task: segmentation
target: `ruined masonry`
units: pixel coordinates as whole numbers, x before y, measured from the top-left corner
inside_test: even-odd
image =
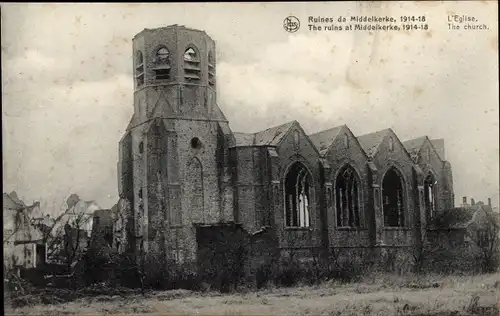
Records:
[[[263,227],[273,232],[275,246],[283,256],[291,249],[308,252],[313,249],[361,249],[414,247],[422,237],[428,221],[439,212],[454,207],[453,183],[451,165],[446,161],[444,140],[431,140],[425,136],[402,142],[390,128],[356,137],[345,124],[308,136],[296,120],[252,134],[232,132],[217,102],[215,43],[204,31],[174,25],[153,29],[145,29],[133,38],[134,113],[119,146],[119,196],[131,206],[127,209],[127,247],[121,246],[122,251],[141,252],[158,252],[177,262],[196,261],[197,249],[197,229],[228,223],[238,224],[249,233],[261,231]]]

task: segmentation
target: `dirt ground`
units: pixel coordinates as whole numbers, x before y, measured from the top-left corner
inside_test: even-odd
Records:
[[[182,290],[147,292],[144,296],[140,294],[120,296],[106,296],[86,297],[70,302],[54,305],[38,305],[15,308],[5,305],[5,315],[101,315],[110,314],[121,315],[125,314],[170,315],[413,315],[475,315],[488,316],[499,315],[500,301],[500,273],[477,276],[444,277],[438,276],[419,276],[401,277],[390,275],[378,275],[365,278],[362,282],[346,284],[331,281],[315,286],[300,286],[288,288],[268,288],[261,291],[223,295],[216,293],[201,293]]]

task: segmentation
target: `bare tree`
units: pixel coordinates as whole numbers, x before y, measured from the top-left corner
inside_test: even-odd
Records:
[[[88,243],[88,237],[85,231],[82,229],[88,220],[88,215],[84,213],[79,213],[76,218],[67,220],[64,226],[63,247],[63,251],[65,262],[69,269],[71,269],[74,263],[80,260],[84,253],[87,247]]]
[[[47,256],[51,261],[62,262],[70,268],[74,263],[80,259],[87,245],[88,234],[83,229],[90,217],[89,215],[83,212],[74,214],[74,206],[78,203],[79,199],[76,194],[72,194],[66,201],[67,207],[60,215],[53,219],[49,216],[48,221],[32,222],[32,225],[40,230],[42,234],[42,241],[46,246]],[[64,205],[65,201],[62,201],[60,209]]]

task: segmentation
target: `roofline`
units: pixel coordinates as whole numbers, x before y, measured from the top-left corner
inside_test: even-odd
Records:
[[[327,132],[331,131],[337,128],[341,128],[346,127],[348,126],[346,124],[342,124],[342,125],[335,126],[331,128],[317,132],[309,135],[310,136],[312,136]]]
[[[410,154],[406,148],[403,144],[403,143],[400,139],[398,135],[396,134],[392,128],[389,128],[390,132],[395,136],[402,146],[403,149],[407,156],[414,165],[416,163],[413,163],[413,160]]]
[[[283,125],[290,124],[287,129],[283,134],[283,135],[279,141],[277,143],[276,147],[280,146],[285,137],[290,131],[295,124],[299,125],[300,128],[300,126],[299,122],[297,120],[293,120],[293,121],[288,122],[281,125],[275,126],[271,128],[275,128]],[[307,135],[301,127],[302,132],[307,136]],[[314,149],[316,146],[313,145]]]
[[[330,150],[333,145],[334,142],[337,138],[342,130],[343,129],[348,126],[345,124],[337,126],[336,126],[329,129],[325,130],[312,134],[308,135],[309,138],[314,137],[312,136],[318,135],[322,133],[326,133],[338,128],[339,129],[339,133],[331,140],[329,145],[327,147],[324,155],[321,155],[321,153],[318,148],[317,150],[318,152],[322,158],[326,157]],[[315,148],[317,146],[312,141],[311,139],[311,144],[312,142]]]
[[[369,160],[371,158],[365,150],[359,141],[359,138],[362,137],[386,131],[392,131],[393,134],[395,134],[392,130],[391,128],[386,128],[377,131],[361,135],[357,136],[356,138],[363,152],[365,152],[365,154]],[[377,144],[377,145],[375,153],[374,152],[373,157],[378,153],[378,149],[381,143],[381,142]],[[386,133],[384,136],[384,138],[387,134],[387,132]],[[401,142],[400,139],[399,141]]]
[[[195,121],[214,122],[221,122],[230,123],[226,120],[211,119],[201,118],[196,118],[176,117],[169,117],[171,116],[166,117],[160,116],[159,116],[152,118],[148,119],[143,122],[136,125],[132,126],[128,129],[125,130],[125,132],[131,131],[131,130],[136,128],[142,125],[147,124],[151,121],[155,120],[156,119],[167,119],[184,120]]]
[[[429,142],[436,155],[438,156],[441,161],[442,162],[446,161],[442,158],[444,157],[441,157],[434,146],[434,144],[433,144],[431,139],[426,135],[425,137]]]
[[[288,134],[291,129],[294,125],[297,125],[305,136],[306,136],[306,138],[310,144],[314,149],[317,154],[319,158],[323,157],[320,153],[316,146],[312,141],[309,136],[304,130],[300,124],[297,120],[296,121],[295,119],[286,132],[285,135]],[[281,143],[285,137],[282,137],[282,138],[278,143],[277,145],[281,145]]]
[[[253,148],[257,147],[272,148],[277,148],[277,146],[275,145],[235,145],[233,146],[228,147],[231,148]]]
[[[409,142],[415,140],[419,138],[424,138],[424,141],[418,150],[417,153],[420,157],[420,153],[426,140],[429,142],[436,155],[438,156],[441,162],[443,162],[445,161],[439,154],[435,148],[430,138],[426,135],[410,139],[406,141],[402,142],[402,143],[406,150],[406,146],[404,146],[404,144],[405,142]]]
[[[133,36],[132,39],[134,39],[144,33],[149,32],[153,32],[157,30],[166,29],[181,29],[179,28],[185,29],[191,31],[199,32],[204,34],[208,37],[213,41],[214,41],[206,32],[206,31],[198,29],[187,27],[183,25],[174,24],[172,25],[163,26],[152,28],[145,28]]]

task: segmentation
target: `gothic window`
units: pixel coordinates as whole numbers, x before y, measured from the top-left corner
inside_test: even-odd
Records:
[[[436,182],[434,176],[430,173],[429,173],[426,178],[424,182],[424,201],[425,211],[426,217],[428,222],[432,220],[434,218],[436,207],[436,186],[435,188]]]
[[[196,60],[197,59],[197,55],[195,50],[193,48],[189,48],[185,51],[184,56],[184,60],[187,61],[191,62]]]
[[[163,47],[159,49],[156,54],[158,64],[159,63],[169,63],[169,52],[167,48]]]
[[[155,62],[154,70],[155,74],[155,79],[158,80],[165,80],[170,79],[170,54],[167,48],[165,47],[161,47],[156,51],[156,55],[154,60]]]
[[[136,66],[137,68],[143,65],[143,55],[141,51],[139,49],[136,54]]]
[[[299,162],[297,162],[292,165],[287,174],[285,180],[285,208],[286,226],[291,227],[310,227],[310,204],[311,198],[310,193],[312,189],[311,184],[311,176],[309,172],[303,164]]]
[[[144,60],[143,55],[141,51],[137,51],[136,56],[136,67],[135,71],[136,77],[136,83],[138,87],[143,85],[144,83]]]
[[[191,82],[195,82],[200,80],[201,76],[200,72],[201,72],[199,55],[194,47],[188,47],[185,52],[183,57],[184,61],[184,76],[186,81]]]
[[[403,185],[403,180],[399,173],[394,167],[388,170],[383,179],[382,189],[383,201],[384,226],[389,227],[400,227],[404,226],[404,208]]]
[[[336,199],[337,226],[342,227],[360,227],[360,181],[354,169],[350,166],[345,166],[337,176],[335,189]]]
[[[144,151],[144,144],[145,143],[141,142],[139,144],[139,152],[141,155]]]
[[[394,149],[394,141],[392,137],[390,137],[389,140],[389,151],[391,151],[391,153]]]
[[[215,63],[214,59],[213,54],[212,52],[209,52],[208,57],[208,71],[209,85],[213,87],[215,84]]]
[[[293,140],[295,149],[297,150],[299,149],[300,135],[299,131],[297,130],[296,129],[293,133]]]
[[[427,148],[426,153],[427,157],[427,161],[429,164],[431,160],[430,149],[431,148]]]
[[[349,148],[349,138],[347,134],[344,134],[344,146],[347,148]]]
[[[147,184],[145,194],[145,199],[147,199],[148,207],[148,218],[149,228],[148,238],[156,238],[160,226],[158,225],[157,218],[161,217],[164,210],[163,205],[163,194],[159,193],[162,181],[159,178],[159,173],[164,166],[161,158],[162,156],[164,127],[160,121],[154,121],[147,132],[146,139],[147,139],[146,152],[148,156],[148,162],[146,166]]]
[[[205,219],[204,216],[204,203],[203,199],[204,195],[203,188],[203,176],[202,165],[199,159],[195,157],[187,164],[187,175],[185,184],[185,192],[187,199],[187,208],[190,212],[192,223],[203,223]]]

